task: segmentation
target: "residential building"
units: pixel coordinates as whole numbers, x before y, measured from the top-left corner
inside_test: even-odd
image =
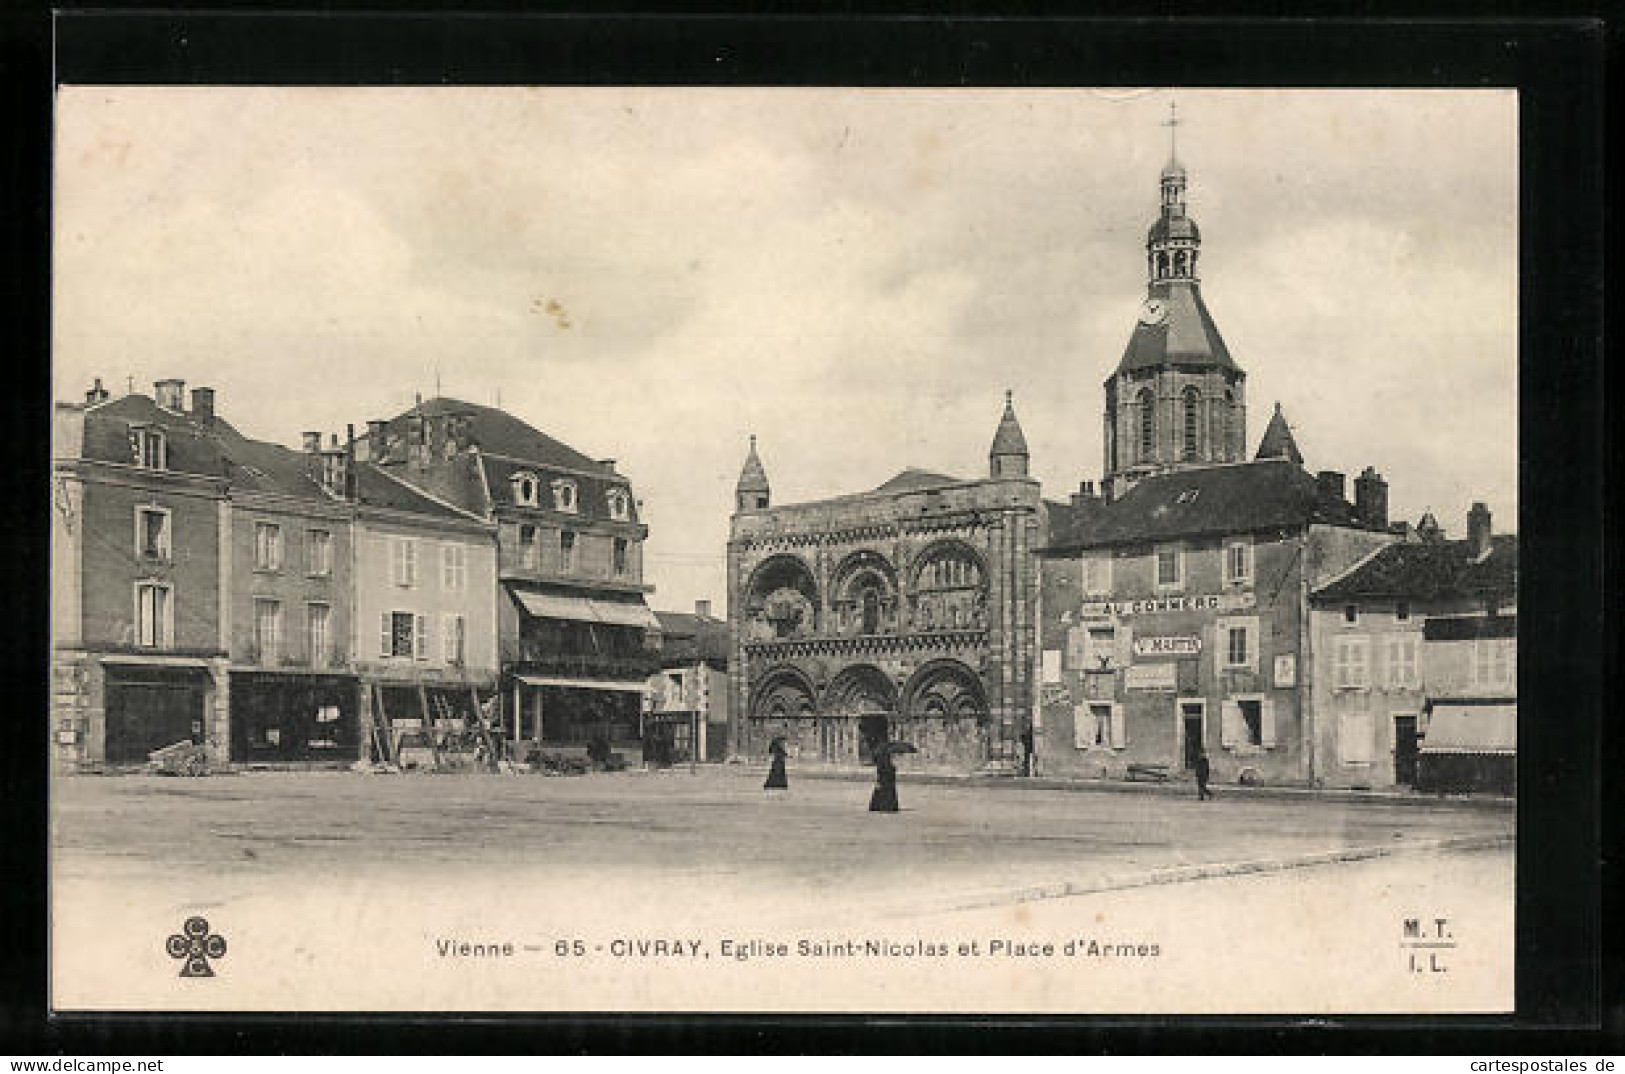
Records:
[[[1175,775],[1192,770],[1205,752],[1215,780],[1314,783],[1320,776],[1309,696],[1308,592],[1365,553],[1396,540],[1387,523],[1387,484],[1371,469],[1356,484],[1355,503],[1348,502],[1341,473],[1309,474],[1279,403],[1252,461],[1246,461],[1245,374],[1225,344],[1199,290],[1200,233],[1185,204],[1186,170],[1172,158],[1160,176],[1161,212],[1147,234],[1147,295],[1123,355],[1105,384],[1105,469],[1099,495],[1087,480],[1068,505],[1052,508],[1042,560],[1040,694],[1034,726],[1039,772],[1060,776]]]
[[[1381,788],[1412,786],[1426,790],[1490,790],[1511,795],[1515,784],[1517,690],[1516,669],[1517,536],[1492,534],[1489,509],[1477,502],[1468,514],[1466,539],[1448,540],[1429,515],[1417,526],[1418,538],[1380,549],[1319,586],[1312,592],[1312,645],[1322,672],[1315,680],[1313,702],[1318,713],[1317,747],[1324,760],[1321,771],[1330,785]]]
[[[660,670],[650,677],[644,735],[645,758],[655,763],[716,762],[727,760],[729,749],[729,696],[728,661],[730,646],[727,622],[712,615],[710,601],[697,601],[693,613],[655,611],[661,627]]]
[[[351,644],[353,498],[347,491],[347,454],[336,442],[324,451],[316,433],[306,434],[304,453],[243,437],[216,415],[210,429],[228,460],[231,518],[230,542],[231,762],[242,764],[350,764],[362,756],[357,687]]]
[[[645,603],[642,550],[647,533],[630,481],[616,470],[613,460],[590,458],[503,411],[445,398],[421,402],[393,419],[373,421],[357,445],[358,458],[401,485],[491,528],[496,540],[496,574],[490,590],[495,610],[502,697],[501,720],[516,757],[544,748],[580,750],[597,738],[624,749],[640,748],[640,722],[648,675],[658,667],[659,623]]]
[[[456,730],[476,722],[498,688],[496,528],[488,521],[421,492],[384,467],[355,461],[353,632],[350,641],[361,685],[359,713],[363,735],[413,733],[418,743],[433,729]],[[374,746],[373,757],[386,753]]]
[[[773,739],[782,737],[799,759],[839,764],[867,763],[871,739],[911,742],[919,752],[900,757],[899,767],[1014,770],[1024,763],[1031,708],[1030,691],[1037,567],[1031,550],[1043,543],[1045,516],[1037,482],[1028,475],[1028,449],[1009,397],[990,450],[988,477],[971,481],[909,468],[873,490],[814,502],[776,506],[753,438],[738,484],[728,554],[731,695],[735,751],[762,761]]]
[[[148,752],[186,739],[205,744],[213,761],[225,762],[229,739],[228,649],[229,645],[229,516],[225,459],[196,414],[185,411],[180,381],[159,381],[153,397],[132,394],[114,401],[98,381],[81,403],[55,405],[53,459],[51,750],[54,770],[66,772],[146,763]],[[211,394],[201,387],[192,394],[207,409]]]

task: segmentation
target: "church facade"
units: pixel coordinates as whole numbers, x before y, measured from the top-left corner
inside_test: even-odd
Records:
[[[1037,561],[1033,551],[1043,542],[1045,510],[1037,482],[1029,477],[1026,443],[1008,396],[983,479],[967,480],[910,469],[870,491],[813,502],[776,506],[754,439],[737,487],[728,558],[731,705],[738,753],[763,761],[774,738],[783,738],[795,758],[839,765],[868,764],[875,739],[910,742],[919,752],[898,757],[899,768],[1015,771],[1024,763],[1031,730]]]

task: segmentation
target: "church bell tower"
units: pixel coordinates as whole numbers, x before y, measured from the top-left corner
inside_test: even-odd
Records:
[[[1141,477],[1170,469],[1242,461],[1246,458],[1245,373],[1234,363],[1202,298],[1197,265],[1201,249],[1201,232],[1186,209],[1187,172],[1177,155],[1177,107],[1170,104],[1170,156],[1160,175],[1160,213],[1146,234],[1147,293],[1121,361],[1105,384],[1103,492],[1114,500]]]

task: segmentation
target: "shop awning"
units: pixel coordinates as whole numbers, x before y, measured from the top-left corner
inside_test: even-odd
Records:
[[[509,590],[528,615],[537,618],[547,618],[632,627],[648,630],[660,630],[659,621],[641,598],[624,601],[543,592],[518,585],[510,585]]]
[[[510,587],[510,591],[528,614],[533,617],[595,622],[600,621],[593,608],[593,601],[586,598],[543,593],[518,587]]]
[[[653,613],[641,600],[634,602],[616,602],[592,599],[588,601],[599,621],[609,624],[659,630],[660,623]]]
[[[1422,753],[1447,753],[1516,755],[1517,703],[1497,703],[1434,701],[1426,735],[1419,746]]]
[[[643,693],[648,687],[646,680],[607,680],[575,678],[529,674],[520,674],[515,677],[527,686],[544,686],[580,689]]]

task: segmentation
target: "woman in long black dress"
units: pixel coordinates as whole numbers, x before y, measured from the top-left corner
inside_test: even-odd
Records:
[[[877,780],[869,806],[869,811],[892,812],[900,811],[896,787],[896,771],[889,742],[878,741],[873,744],[872,749],[877,772]]]
[[[770,753],[772,758],[769,772],[763,786],[765,790],[787,790],[788,785],[786,767],[786,751],[783,738],[776,738],[770,743]]]

